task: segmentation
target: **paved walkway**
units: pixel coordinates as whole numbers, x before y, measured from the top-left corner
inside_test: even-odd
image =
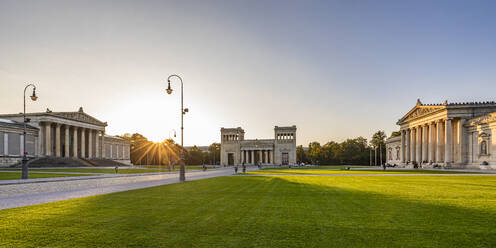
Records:
[[[0,209],[5,209],[38,204],[69,199],[110,193],[137,189],[169,184],[180,182],[177,173],[158,173],[153,175],[147,174],[130,174],[118,176],[106,177],[74,177],[78,180],[68,180],[64,178],[58,180],[46,181],[34,181],[21,183],[0,185]],[[186,171],[186,180],[189,181],[215,177],[233,175],[233,168],[210,169],[205,172],[201,171]],[[27,179],[31,181],[37,179]]]
[[[96,172],[69,172],[47,171],[29,171],[29,174],[77,174],[83,175],[81,174],[95,175],[102,174],[104,173]],[[19,170],[0,170],[0,173],[20,173],[23,171]]]

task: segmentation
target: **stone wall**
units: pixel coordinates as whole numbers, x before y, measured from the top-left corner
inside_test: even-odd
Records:
[[[396,137],[392,137],[387,139],[386,142],[386,163],[390,165],[394,165],[399,166],[401,165],[401,138],[402,137],[398,136]]]
[[[113,136],[109,136],[107,135],[104,139],[104,158],[109,159],[110,159],[123,163],[130,164],[130,144],[128,141],[118,137]]]
[[[0,156],[0,167],[8,167],[14,164],[18,163],[22,161],[22,157],[20,156]]]

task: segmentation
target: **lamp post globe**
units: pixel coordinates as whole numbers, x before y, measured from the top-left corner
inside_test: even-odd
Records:
[[[173,91],[170,85],[170,80],[168,80],[168,88],[166,90],[167,94],[169,94],[170,95]]]

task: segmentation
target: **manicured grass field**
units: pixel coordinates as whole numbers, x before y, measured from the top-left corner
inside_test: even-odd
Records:
[[[291,169],[296,170],[306,170],[311,169],[309,170],[322,169],[327,169],[342,170],[346,168],[346,167],[355,168],[370,168],[370,166],[357,166],[339,165],[323,165],[319,166],[313,166],[291,167]],[[263,170],[282,169],[289,169],[289,167],[285,166],[287,167],[271,167],[263,168]]]
[[[424,176],[420,177],[402,176],[379,177],[367,176],[336,177],[304,176],[258,177],[229,176],[169,185],[6,210],[0,210],[0,246],[5,247],[451,247],[493,247],[496,243],[496,176]]]
[[[44,178],[61,177],[80,176],[90,176],[93,174],[66,174],[48,173],[29,173],[29,178]],[[21,173],[13,172],[0,172],[0,180],[8,180],[21,179]]]
[[[386,171],[380,170],[367,170],[363,169],[357,170],[325,170],[321,169],[315,170],[308,169],[308,170],[281,169],[279,170],[271,169],[273,170],[268,170],[250,171],[245,174],[260,175],[269,175],[273,174],[275,175],[280,174],[278,175],[285,174],[458,174],[462,173],[463,174],[472,173],[479,174],[476,172],[451,171],[439,170],[384,170]]]

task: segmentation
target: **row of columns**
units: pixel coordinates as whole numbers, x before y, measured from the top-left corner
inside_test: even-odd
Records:
[[[409,162],[426,163],[440,163],[449,164],[453,162],[453,153],[452,124],[452,119],[448,118],[401,130],[401,148],[400,158],[403,163]],[[461,139],[465,136],[462,133],[464,120],[460,118],[458,131],[459,131],[458,137],[460,137],[460,144],[463,143]]]
[[[276,139],[281,140],[290,140],[294,139],[295,135],[294,133],[280,133],[276,134]]]
[[[274,162],[274,158],[273,151],[271,150],[241,150],[241,163],[250,164],[256,165],[255,164],[255,153],[259,152],[259,161],[263,164],[273,164]]]
[[[223,135],[223,140],[226,141],[235,141],[239,140],[239,135],[237,134],[233,134],[235,135]]]
[[[3,148],[0,152],[1,155],[11,155],[15,156],[17,155],[22,156],[24,153],[24,144],[23,144],[25,137],[23,134],[15,133],[4,132],[0,132],[0,142],[3,146]],[[27,147],[27,156],[33,156],[38,153],[37,152],[37,148],[35,144],[37,143],[37,139],[38,139],[34,134],[28,133],[27,136],[32,138],[31,140],[27,140],[26,149]],[[14,142],[12,143],[17,143],[17,147],[10,147],[10,141],[9,134],[13,134],[18,135],[18,142]],[[28,149],[30,148],[30,142],[33,143],[33,144],[32,150]]]
[[[102,158],[104,155],[104,137],[103,132],[97,130],[57,123],[44,122],[40,124],[40,128],[45,130],[45,132],[40,132],[40,153],[47,156],[53,156],[62,157],[62,140],[61,129],[64,128],[64,157],[71,157],[71,148],[69,144],[72,144],[72,157],[91,158]],[[52,124],[55,124],[55,135],[54,133],[55,148],[53,152],[52,139]],[[95,149],[92,148],[94,144]],[[78,139],[80,136],[80,142]]]

